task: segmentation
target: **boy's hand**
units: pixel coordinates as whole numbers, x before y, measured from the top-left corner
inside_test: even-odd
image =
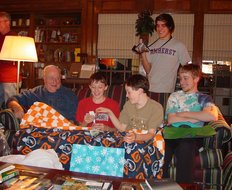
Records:
[[[92,125],[92,128],[95,129],[102,131],[105,131],[106,129],[105,125],[102,123],[96,123]]]
[[[89,124],[90,123],[94,122],[95,120],[95,115],[88,113],[84,116],[84,121]]]
[[[133,143],[134,143],[136,139],[136,133],[132,132],[128,132],[124,138],[125,142],[130,143],[128,144]]]

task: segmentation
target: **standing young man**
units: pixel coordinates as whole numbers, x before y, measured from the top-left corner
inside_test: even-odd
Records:
[[[7,101],[8,98],[14,95],[16,95],[17,89],[17,63],[15,63],[11,61],[6,61],[0,60],[1,69],[0,76],[0,107],[1,107],[3,103]],[[5,12],[0,12],[0,51],[1,51],[5,36],[11,35],[17,35],[16,33],[10,30],[11,18],[9,14]]]
[[[173,37],[172,34],[174,32],[175,26],[174,21],[171,15],[167,14],[161,14],[155,18],[155,29],[159,37],[151,46],[149,46],[150,52],[145,52],[141,54],[141,58],[142,64],[147,75],[148,75],[150,86],[149,92],[150,91],[157,94],[163,98],[163,102],[159,101],[164,107],[168,97],[170,93],[174,92],[176,83],[177,71],[180,65],[184,65],[188,63],[191,59],[187,50],[183,43],[182,43]]]
[[[218,113],[217,108],[213,102],[211,96],[198,92],[198,83],[200,79],[201,75],[201,70],[199,65],[189,64],[179,68],[179,75],[180,83],[182,90],[175,92],[171,94],[168,100],[165,116],[168,122],[168,125],[175,127],[200,128],[204,125],[204,122],[214,121],[218,119]],[[165,152],[164,165],[163,167],[164,173],[163,177],[169,177],[168,172],[169,164],[174,154],[176,157],[176,181],[180,183],[193,183],[193,178],[194,162],[196,146],[196,141],[199,141],[199,139],[189,138],[180,138],[178,139],[165,139]]]

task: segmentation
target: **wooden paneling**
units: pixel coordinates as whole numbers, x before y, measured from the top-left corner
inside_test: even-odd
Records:
[[[142,0],[144,1],[138,0],[96,0],[95,2],[98,12],[105,13],[114,13],[112,12],[121,13],[119,12],[126,13],[135,12],[139,12],[146,9],[149,10],[153,10],[153,0]]]
[[[98,16],[96,12],[94,10],[94,5],[93,1],[89,0],[87,4],[86,18],[85,21],[87,22],[83,24],[86,24],[86,31],[85,31],[87,39],[86,44],[86,49],[85,54],[86,52],[88,56],[87,59],[88,63],[93,63],[93,65],[96,61],[95,62],[96,55],[96,51],[97,33],[98,29],[97,28],[97,21]]]
[[[15,12],[34,11],[47,11],[51,10],[53,11],[57,10],[62,11],[68,11],[79,10],[82,8],[81,5],[82,0],[67,1],[61,0],[38,0],[40,1],[32,0],[22,0],[18,1],[14,0],[2,0],[0,6],[0,10],[2,10],[10,12],[14,11]]]
[[[142,0],[144,1],[138,0],[91,0],[96,5],[98,5],[98,9],[102,12],[133,12],[145,9],[152,9],[159,12],[168,11],[192,11],[192,5],[199,1],[197,0]],[[89,1],[87,0],[76,0],[72,1],[56,0],[42,0],[38,1],[34,0],[22,0],[18,1],[14,0],[1,0],[0,9],[1,11],[5,10],[10,12],[13,11],[21,12],[28,11],[37,11],[56,10],[65,11],[81,9],[82,7],[82,1]],[[232,12],[232,0],[201,0],[200,6],[203,7],[205,11],[220,11]]]
[[[107,0],[99,0],[98,7],[99,5],[98,10],[101,12],[128,12],[136,10],[136,1],[134,0],[109,0],[111,1]]]
[[[204,19],[204,14],[200,12],[196,12],[198,13],[195,13],[194,24],[195,28],[194,26],[193,44],[193,48],[192,61],[194,64],[198,64],[201,65],[202,61],[203,41]]]
[[[6,0],[2,0],[0,4],[0,10],[2,11],[13,12],[11,11],[18,12],[22,12],[30,10],[30,7],[31,5],[28,0],[23,0],[19,2],[20,1]]]
[[[231,12],[232,10],[232,1],[230,0],[212,0],[208,3],[210,3],[209,8],[209,10],[224,11],[224,12],[229,11]]]
[[[154,0],[154,7],[153,9],[158,12],[171,11],[182,11],[180,12],[187,11],[191,11],[191,0]]]

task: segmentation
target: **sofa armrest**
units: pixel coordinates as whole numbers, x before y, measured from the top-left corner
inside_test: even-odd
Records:
[[[13,137],[17,130],[19,130],[19,120],[16,118],[11,110],[12,109],[5,109],[1,111],[0,112],[0,126],[3,128],[5,137],[7,141],[10,148],[12,148],[13,144]]]
[[[204,139],[204,146],[205,148],[218,149],[222,149],[223,145],[229,141],[232,137],[232,129],[225,120],[222,114],[218,108],[219,116],[217,121],[209,122],[208,124],[213,128],[216,130],[216,135],[209,137]]]
[[[232,152],[229,152],[226,156],[224,160],[223,167],[223,180],[224,190],[228,190],[232,188],[232,182],[231,184],[232,174]]]
[[[223,164],[223,157],[222,153],[220,149],[202,149],[204,150],[200,150],[199,153],[201,164],[201,168],[204,169],[209,168],[207,169],[212,168],[218,168],[222,166]]]

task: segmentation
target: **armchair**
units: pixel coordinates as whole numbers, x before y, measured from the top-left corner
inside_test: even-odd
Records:
[[[12,149],[13,143],[13,139],[14,135],[19,128],[19,122],[17,118],[16,119],[13,113],[10,109],[5,109],[0,111],[0,128],[3,128],[4,130],[4,134],[8,143],[9,147],[11,147]]]
[[[199,184],[203,189],[207,188],[220,190],[223,186],[223,171],[222,166],[224,157],[225,157],[228,144],[232,137],[232,128],[228,125],[219,109],[218,110],[219,114],[218,121],[208,123],[216,130],[216,135],[209,137],[203,139],[203,147],[199,147],[200,151],[196,149],[197,153],[195,159],[196,164],[194,173],[195,179],[195,183]],[[126,100],[126,94],[123,85],[110,85],[107,92],[108,97],[112,98],[120,103],[121,110]],[[90,89],[83,87],[85,88],[81,88],[77,91],[77,95],[79,100],[90,95]],[[170,167],[170,175],[175,181],[175,158],[174,158]],[[154,96],[150,92],[150,97],[155,100],[162,104],[166,104],[163,100],[159,99],[159,96]]]
[[[210,189],[221,190],[223,187],[223,171],[222,167],[223,165],[223,161],[225,157],[228,143],[231,139],[232,134],[232,130],[223,117],[223,116],[219,109],[219,117],[218,121],[213,122],[209,122],[209,125],[213,127],[216,131],[216,135],[203,138],[203,147],[198,147],[198,150],[196,150],[195,164],[194,177],[194,182],[199,185],[202,189]],[[176,176],[175,169],[175,159],[174,157],[170,167],[170,176],[175,180]]]

